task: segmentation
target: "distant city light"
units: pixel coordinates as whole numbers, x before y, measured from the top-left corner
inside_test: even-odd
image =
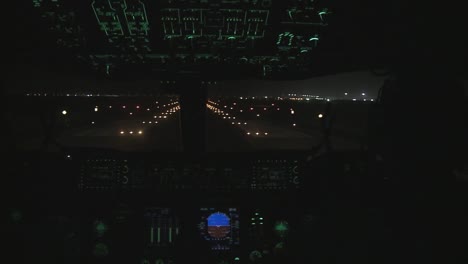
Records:
[[[348,95],[348,93],[344,93],[344,95]]]
[[[259,135],[259,132],[256,132],[256,135]]]
[[[268,135],[268,133],[266,132],[263,134]]]
[[[140,131],[138,131],[138,134],[142,134],[143,133],[140,129]]]
[[[120,131],[120,134],[124,134],[125,132],[124,131]]]
[[[133,134],[133,131],[128,132],[131,134]]]
[[[91,124],[95,124],[94,120],[93,122],[92,120]]]
[[[318,117],[319,118],[323,118],[323,114],[319,114]]]
[[[100,111],[99,110],[98,107],[95,107],[94,110],[96,112]]]
[[[252,133],[248,132],[247,131],[247,135],[250,135]]]
[[[295,127],[296,125],[294,122],[293,126]]]
[[[65,110],[63,110],[62,113],[63,115],[67,115],[67,111]]]
[[[354,98],[351,100],[356,101],[356,99]]]
[[[362,96],[365,96],[367,94],[363,93],[362,92]]]

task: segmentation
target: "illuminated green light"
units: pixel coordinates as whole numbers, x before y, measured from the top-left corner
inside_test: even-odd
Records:
[[[259,220],[263,220],[263,217],[260,217]]]
[[[236,261],[240,261],[240,258],[239,257],[235,257],[234,260]]]
[[[97,243],[94,248],[93,253],[94,256],[99,257],[105,257],[109,254],[109,250],[107,245],[103,243]]]
[[[107,232],[108,228],[106,224],[101,221],[96,221],[94,225],[95,226],[95,230],[98,235],[101,236],[105,233]]]
[[[275,249],[283,249],[284,247],[284,243],[282,242],[280,242],[275,245]]]
[[[285,221],[280,221],[276,223],[274,228],[275,230],[276,231],[282,233],[287,232],[289,230],[289,226],[287,222]]]

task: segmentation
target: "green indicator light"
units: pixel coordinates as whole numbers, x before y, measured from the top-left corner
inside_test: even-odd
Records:
[[[289,230],[288,223],[284,221],[279,221],[281,222],[277,222],[275,226],[275,231],[281,232],[285,232]]]
[[[240,261],[240,258],[239,257],[235,257],[234,260],[236,261]]]
[[[107,245],[103,243],[99,243],[95,245],[93,252],[94,256],[99,257],[104,257],[108,255],[109,254],[109,250]]]
[[[108,228],[102,221],[96,221],[94,225],[95,226],[95,230],[98,235],[101,236],[106,232],[107,232]]]

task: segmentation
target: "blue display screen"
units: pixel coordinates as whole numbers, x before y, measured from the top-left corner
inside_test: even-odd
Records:
[[[230,221],[229,217],[225,214],[221,213],[217,212],[219,213],[214,213],[209,216],[207,220],[207,223],[209,227],[213,227],[214,226],[218,227],[223,226],[230,226]]]

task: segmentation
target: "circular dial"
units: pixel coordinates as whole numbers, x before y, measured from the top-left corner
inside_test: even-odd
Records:
[[[230,230],[230,219],[227,215],[223,213],[218,212],[210,215],[207,220],[208,232],[208,234],[212,237],[216,239],[220,239],[224,238],[229,234]]]

